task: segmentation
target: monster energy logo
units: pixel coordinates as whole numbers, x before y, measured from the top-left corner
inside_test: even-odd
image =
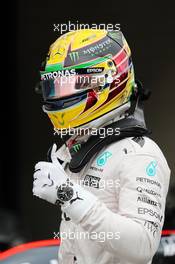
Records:
[[[81,144],[77,144],[73,146],[73,150],[76,152],[80,150],[81,146]]]
[[[77,52],[72,52],[70,53],[69,54],[70,58],[72,62],[77,62],[75,61],[79,60],[79,53]]]
[[[83,50],[83,52],[86,56],[86,54],[92,54],[90,55],[97,54],[98,54],[102,52],[103,51],[107,50],[111,47],[112,43],[111,39],[105,39],[105,40],[95,45],[94,45],[87,49]]]

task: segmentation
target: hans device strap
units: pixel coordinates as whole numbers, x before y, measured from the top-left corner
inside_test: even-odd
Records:
[[[105,129],[106,133],[104,133],[104,137],[102,139],[100,135],[91,136],[87,142],[83,144],[78,152],[74,154],[69,164],[69,168],[71,172],[77,173],[81,171],[84,167],[90,160],[92,156],[99,152],[103,147],[109,145],[109,144],[120,140],[129,137],[133,136],[132,137],[148,135],[149,131],[144,127],[142,123],[140,123],[135,119],[131,117],[125,119],[123,119],[116,122],[105,127]],[[110,129],[110,135],[107,133],[108,129],[109,127]]]

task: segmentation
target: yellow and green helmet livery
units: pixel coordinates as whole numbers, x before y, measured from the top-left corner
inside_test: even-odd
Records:
[[[112,31],[88,29],[83,29],[66,33],[60,37],[51,45],[45,62],[42,66],[41,72],[41,84],[44,101],[43,109],[48,115],[55,129],[58,130],[85,126],[91,122],[105,116],[129,102],[135,84],[133,64],[131,58],[131,51],[121,31]]]

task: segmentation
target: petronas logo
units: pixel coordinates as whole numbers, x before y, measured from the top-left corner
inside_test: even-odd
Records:
[[[79,53],[77,52],[72,52],[68,54],[70,55],[69,56],[72,62],[77,62],[75,61],[79,60]]]

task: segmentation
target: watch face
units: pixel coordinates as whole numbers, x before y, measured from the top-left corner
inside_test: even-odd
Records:
[[[74,191],[73,193],[73,188],[66,184],[63,184],[58,188],[57,193],[58,200],[65,202],[71,200],[72,196],[73,198]]]

